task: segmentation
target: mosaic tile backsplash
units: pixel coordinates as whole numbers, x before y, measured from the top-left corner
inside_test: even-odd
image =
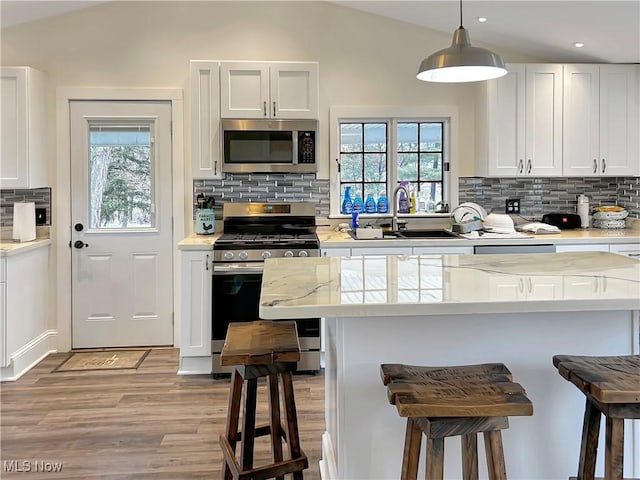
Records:
[[[45,225],[51,226],[51,188],[45,187],[46,188],[28,189],[4,189],[0,190],[0,227],[4,227],[13,226],[13,204],[16,202],[35,202],[35,208],[46,208],[46,221]]]
[[[635,218],[640,218],[640,178],[628,177],[606,177],[600,178],[580,177],[522,178],[492,178],[464,177],[459,179],[459,197],[460,203],[467,201],[480,204],[488,211],[505,213],[505,201],[509,198],[519,198],[521,202],[521,215],[525,217],[541,217],[544,213],[557,212],[572,213],[576,212],[578,194],[585,194],[589,199],[590,206],[617,205],[625,207]]]
[[[329,180],[317,180],[315,174],[233,174],[227,173],[225,178],[218,180],[194,180],[194,198],[199,193],[214,197],[216,204],[215,208],[216,218],[221,219],[222,207],[222,202],[269,202],[310,201],[316,203],[316,217],[329,217]]]

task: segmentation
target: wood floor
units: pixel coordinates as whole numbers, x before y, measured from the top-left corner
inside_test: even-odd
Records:
[[[218,439],[225,427],[229,379],[214,380],[209,376],[179,376],[175,374],[178,363],[178,349],[153,349],[137,370],[123,370],[80,372],[51,372],[66,358],[66,354],[52,354],[17,381],[0,384],[0,426],[1,432],[0,455],[0,478],[87,479],[156,479],[179,480],[220,478],[221,456]],[[318,480],[321,439],[324,428],[324,376],[295,375],[294,382],[302,448],[309,458],[309,469],[305,471],[305,480]],[[259,389],[258,423],[267,421],[266,392],[263,382]],[[257,441],[256,464],[270,461],[265,437]],[[51,472],[57,462],[63,469],[57,473]],[[50,472],[32,473],[46,468]]]

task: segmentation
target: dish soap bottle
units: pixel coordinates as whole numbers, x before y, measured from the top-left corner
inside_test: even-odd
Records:
[[[398,209],[399,214],[400,213],[409,213],[410,209],[409,204],[409,200],[407,196],[406,192],[403,188],[403,190],[400,190]],[[402,180],[401,185],[402,186],[406,187],[404,188],[406,189],[407,182]]]
[[[347,186],[345,190],[344,198],[342,204],[342,214],[351,214],[353,210],[353,202],[351,198],[350,191],[351,187]]]
[[[379,196],[377,204],[377,209],[378,213],[388,213],[389,209],[388,203],[385,191],[382,191]]]
[[[374,199],[371,193],[369,193],[365,202],[365,210],[364,208],[365,213],[376,213],[377,211],[376,201]]]
[[[415,214],[417,210],[416,209],[416,202],[417,204],[415,192],[412,190],[410,196],[410,212],[411,214]]]
[[[360,192],[356,192],[356,196],[354,201],[353,202],[353,210],[359,212],[359,213],[363,213],[364,209],[364,203]]]

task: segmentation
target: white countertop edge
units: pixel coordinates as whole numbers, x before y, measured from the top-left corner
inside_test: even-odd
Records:
[[[539,313],[562,312],[631,310],[640,310],[640,299],[601,299],[539,300],[520,300],[512,302],[497,301],[491,302],[448,303],[384,304],[358,304],[307,306],[287,306],[283,305],[273,306],[260,305],[259,312],[260,318],[268,320],[309,318],[318,317],[374,317],[397,316],[418,316],[425,317],[437,315],[466,315],[500,313]]]
[[[19,243],[20,242],[4,242],[0,243],[0,256],[5,257],[21,254],[40,248],[50,245],[52,243],[51,239],[37,239],[32,241]]]

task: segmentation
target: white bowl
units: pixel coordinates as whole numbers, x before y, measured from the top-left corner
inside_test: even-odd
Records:
[[[500,233],[515,233],[514,223],[510,216],[506,214],[489,213],[483,221],[484,230],[491,232]]]

